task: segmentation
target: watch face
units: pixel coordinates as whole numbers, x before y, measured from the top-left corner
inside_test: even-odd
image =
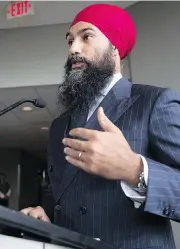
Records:
[[[139,191],[139,190],[144,192],[146,189],[147,188],[144,177],[144,172],[142,172],[139,178],[138,189],[137,191]]]

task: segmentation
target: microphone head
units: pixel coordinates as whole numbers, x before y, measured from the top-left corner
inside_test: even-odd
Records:
[[[33,105],[39,108],[43,108],[46,107],[46,104],[44,100],[40,98],[38,99],[34,99],[33,101]]]

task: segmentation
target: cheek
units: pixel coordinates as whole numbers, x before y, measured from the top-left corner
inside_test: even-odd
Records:
[[[90,39],[85,43],[84,43],[82,52],[86,58],[92,61],[93,60],[96,58],[97,58],[102,55],[103,50],[101,44],[102,43],[100,43],[95,39]]]
[[[86,57],[88,60],[92,61],[94,59],[96,52],[95,48],[91,46],[86,44],[84,47],[82,56]]]
[[[90,39],[87,43],[83,44],[81,52],[83,53],[80,55],[86,58],[91,61],[98,61],[102,59],[104,55],[107,51],[109,47],[109,42],[108,44],[100,41],[91,40]]]
[[[101,48],[91,48],[93,47],[86,49],[84,53],[84,57],[88,59],[89,61],[93,62],[97,62],[102,60],[104,52],[103,51]]]

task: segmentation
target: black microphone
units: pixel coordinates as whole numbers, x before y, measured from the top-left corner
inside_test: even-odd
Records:
[[[1,116],[6,113],[19,106],[23,104],[24,103],[31,103],[35,106],[39,108],[43,108],[47,106],[46,105],[45,101],[40,98],[39,99],[35,99],[31,100],[27,99],[23,99],[17,102],[16,102],[8,107],[0,111],[0,116]]]
[[[39,99],[29,100],[25,102],[30,102],[31,103],[35,106],[39,108],[43,108],[46,107],[46,104],[44,100],[40,98]]]

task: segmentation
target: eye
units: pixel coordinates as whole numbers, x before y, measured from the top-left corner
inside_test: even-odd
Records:
[[[90,35],[89,34],[85,34],[83,38],[84,40],[88,40],[90,37]]]
[[[73,40],[68,40],[68,45],[71,46],[73,42]]]

